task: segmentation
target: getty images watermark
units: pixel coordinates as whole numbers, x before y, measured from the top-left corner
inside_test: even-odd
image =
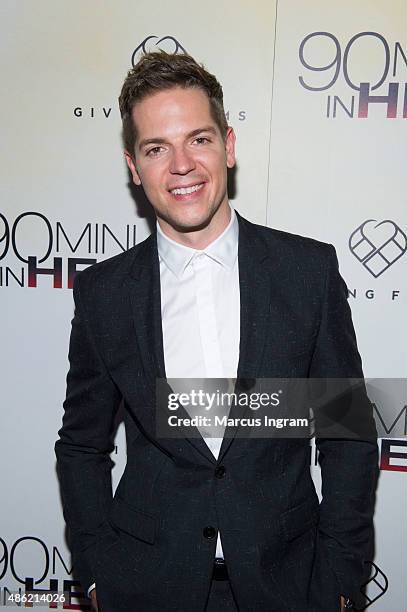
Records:
[[[156,425],[158,438],[210,438],[231,437],[256,438],[309,438],[316,437],[369,440],[379,437],[405,437],[407,433],[407,379],[266,379],[243,378],[239,379],[157,379],[156,394]]]
[[[170,414],[167,419],[169,427],[186,427],[209,428],[244,427],[249,428],[262,426],[280,429],[287,427],[300,427],[309,428],[309,418],[291,418],[270,416],[266,413],[256,417],[249,413],[246,417],[230,415],[230,410],[233,406],[248,408],[254,413],[262,409],[280,406],[280,400],[283,390],[271,393],[263,392],[222,391],[218,389],[210,392],[201,388],[197,389],[192,388],[188,391],[176,392],[169,393],[167,405],[169,411],[177,411],[181,408],[185,409],[189,415],[188,417],[177,414]],[[198,414],[191,414],[194,410]]]

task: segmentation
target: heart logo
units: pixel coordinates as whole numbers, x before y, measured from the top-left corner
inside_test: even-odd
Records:
[[[146,53],[153,51],[162,50],[168,53],[186,53],[186,51],[182,44],[174,37],[170,35],[167,35],[160,38],[154,35],[150,35],[145,38],[136,48],[133,52],[131,60],[133,68],[137,62],[137,56],[139,52]]]
[[[375,278],[379,276],[395,263],[398,259],[406,253],[407,249],[407,237],[397,224],[390,220],[385,220],[378,222],[373,218],[362,223],[351,235],[349,241],[349,248],[352,253]]]

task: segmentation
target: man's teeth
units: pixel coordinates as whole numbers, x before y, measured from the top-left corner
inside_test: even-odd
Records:
[[[190,194],[199,190],[203,185],[203,183],[188,187],[182,188],[178,188],[171,190],[171,193],[175,195],[183,195]]]

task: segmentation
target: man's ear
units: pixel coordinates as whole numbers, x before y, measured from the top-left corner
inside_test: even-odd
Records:
[[[235,153],[235,148],[236,136],[234,131],[232,127],[228,127],[225,140],[226,157],[227,167],[230,168],[234,167],[236,162]]]
[[[129,169],[132,175],[133,181],[137,186],[141,185],[141,180],[138,172],[136,167],[135,160],[131,154],[126,150],[124,152],[125,159]]]

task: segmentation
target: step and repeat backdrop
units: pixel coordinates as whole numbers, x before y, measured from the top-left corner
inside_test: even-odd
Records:
[[[318,0],[254,0],[209,0],[193,7],[185,0],[148,2],[125,0],[107,2],[3,0],[0,6],[0,60],[2,77],[0,222],[1,400],[0,608],[14,610],[18,604],[4,606],[9,593],[32,589],[70,592],[61,609],[88,609],[79,584],[74,580],[61,509],[53,448],[62,419],[70,323],[73,315],[72,282],[76,272],[131,247],[149,235],[154,221],[143,193],[133,187],[123,157],[117,98],[126,72],[143,52],[159,48],[171,52],[189,52],[217,75],[223,85],[228,119],[237,134],[237,167],[230,180],[231,204],[249,220],[334,243],[347,286],[366,377],[405,378],[407,351],[405,315],[406,310],[407,222],[404,182],[407,115],[407,8],[402,0],[329,3]],[[399,612],[403,607],[407,498],[407,402],[401,400],[380,431],[381,470],[376,509],[376,548],[364,605],[381,612]],[[113,481],[116,486],[125,465],[125,436],[119,426],[114,455]],[[318,487],[319,474],[313,458],[311,467]]]

